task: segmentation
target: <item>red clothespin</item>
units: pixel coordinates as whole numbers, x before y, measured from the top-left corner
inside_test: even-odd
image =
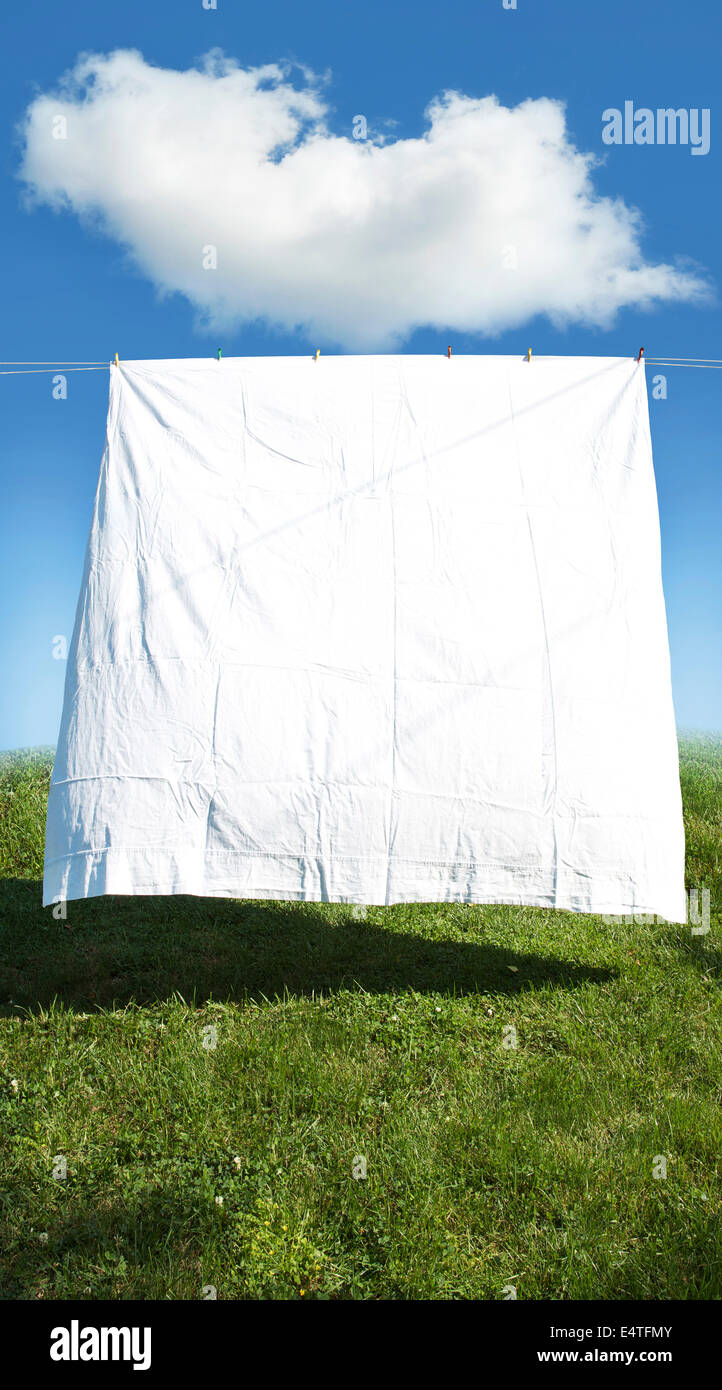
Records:
[[[447,351],[447,355],[450,360],[451,357],[451,346],[448,346]]]
[[[637,359],[638,364],[641,360],[644,354],[644,347],[640,347],[639,353]]]

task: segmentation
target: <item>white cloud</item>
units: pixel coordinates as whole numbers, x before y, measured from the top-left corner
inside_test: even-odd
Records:
[[[143,272],[164,292],[181,292],[196,306],[208,327],[227,327],[259,318],[287,329],[300,328],[314,341],[370,351],[396,347],[417,326],[430,325],[489,335],[520,325],[536,314],[545,313],[554,322],[609,326],[620,307],[705,299],[709,292],[703,277],[678,265],[648,263],[641,254],[639,214],[621,201],[597,196],[590,177],[595,158],[577,151],[568,137],[563,105],[541,97],[507,109],[492,95],[478,100],[450,91],[432,101],[422,137],[360,141],[331,133],[322,85],[310,72],[274,65],[245,70],[219,52],[208,54],[200,68],[181,72],[151,66],[134,50],[82,57],[55,93],[38,95],[25,114],[22,176],[36,199],[93,219],[128,249]],[[217,269],[203,269],[203,247],[217,247]],[[58,116],[67,121],[67,138],[57,138]]]

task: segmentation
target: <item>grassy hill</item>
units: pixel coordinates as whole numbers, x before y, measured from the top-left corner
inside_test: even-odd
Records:
[[[711,890],[711,932],[693,937],[689,926],[630,923],[611,927],[599,918],[511,907],[413,905],[361,910],[342,906],[181,898],[106,898],[68,904],[65,921],[40,906],[45,807],[52,754],[45,750],[3,756],[0,767],[0,1297],[204,1299],[213,1285],[219,1298],[504,1299],[514,1287],[518,1299],[718,1299],[722,1294],[721,1083],[722,738],[687,738],[680,742],[689,886]]]

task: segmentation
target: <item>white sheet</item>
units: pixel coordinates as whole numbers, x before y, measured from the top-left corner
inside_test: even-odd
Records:
[[[44,902],[104,894],[188,894],[382,904],[404,901],[465,901],[537,905],[600,913],[649,913],[685,921],[682,817],[644,368],[631,359],[464,356],[323,357],[126,362],[111,368],[108,431],[67,674],[64,709],[48,807]]]

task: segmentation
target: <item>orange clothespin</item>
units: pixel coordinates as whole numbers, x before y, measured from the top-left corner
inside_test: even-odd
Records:
[[[451,357],[451,346],[448,346],[447,351],[447,355],[450,360]]]

